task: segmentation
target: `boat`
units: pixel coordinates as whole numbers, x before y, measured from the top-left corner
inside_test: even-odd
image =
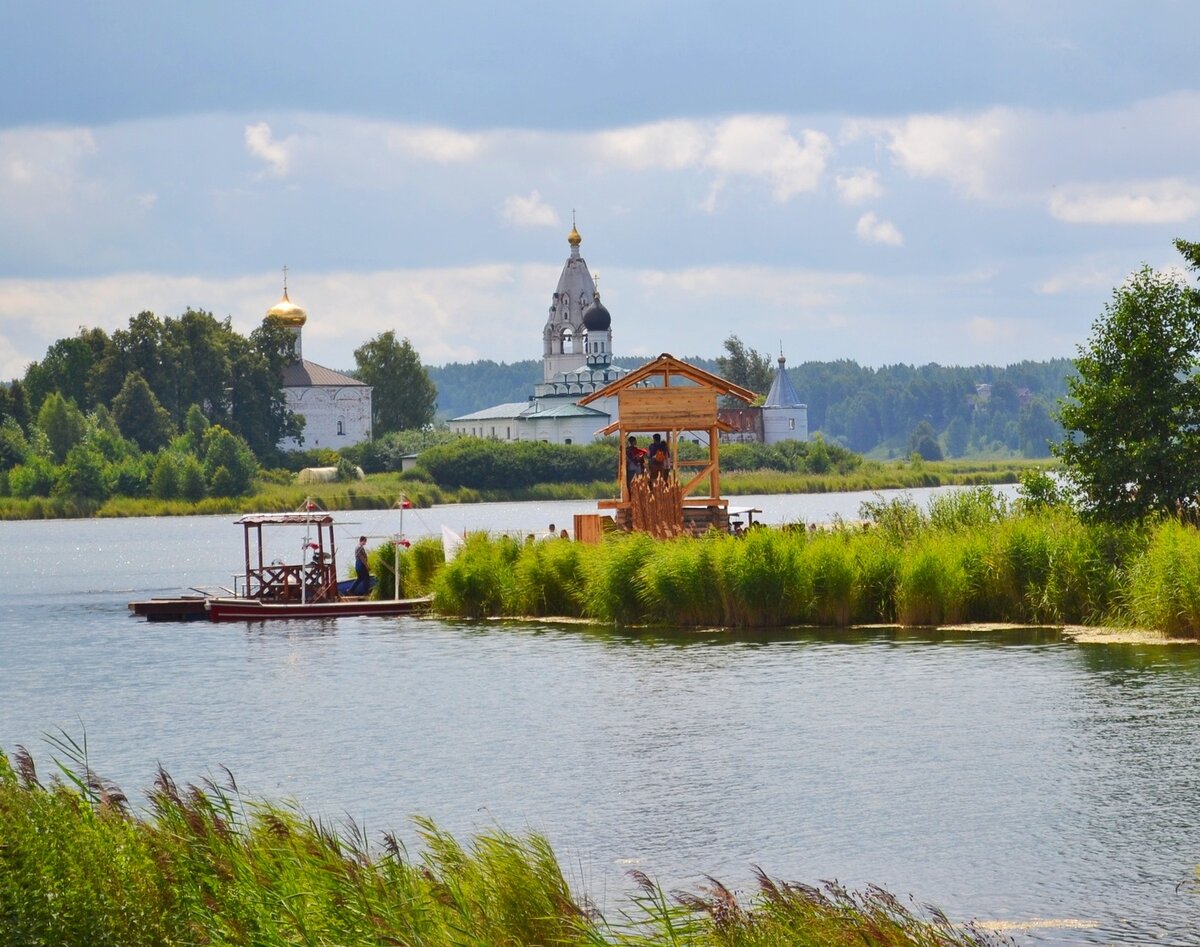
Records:
[[[329,618],[345,616],[390,616],[420,613],[429,610],[430,598],[369,598],[365,595],[350,595],[355,580],[338,580],[333,516],[308,501],[304,510],[298,512],[245,514],[235,522],[243,527],[244,571],[234,579],[234,588],[219,590],[227,594],[207,594],[129,602],[129,609],[150,621],[255,621],[296,618]],[[304,528],[299,563],[267,558],[264,529]],[[401,532],[394,540],[398,547],[408,545]],[[372,589],[378,583],[372,576]]]

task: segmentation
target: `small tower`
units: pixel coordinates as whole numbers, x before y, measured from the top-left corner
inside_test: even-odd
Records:
[[[606,307],[602,304],[598,290],[595,291],[592,303],[583,314],[585,360],[588,368],[594,371],[607,369],[611,362],[612,357],[611,316]]]
[[[264,321],[289,328],[292,332],[294,337],[293,348],[294,360],[298,362],[302,360],[302,331],[307,319],[307,312],[289,299],[286,280],[286,266],[282,299],[267,311]]]
[[[549,310],[548,318],[543,331],[543,382],[550,382],[560,374],[578,369],[585,365],[583,312],[593,303],[596,293],[594,282],[579,249],[582,239],[573,222],[573,227],[567,238],[570,249],[570,254],[562,270]]]
[[[786,440],[806,441],[808,437],[807,416],[807,405],[802,403],[786,371],[785,358],[781,351],[775,378],[762,406],[763,434],[764,443],[770,445]]]

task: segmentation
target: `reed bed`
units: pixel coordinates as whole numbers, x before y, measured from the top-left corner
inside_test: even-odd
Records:
[[[865,527],[836,523],[832,529],[756,529],[739,538],[715,534],[658,541],[641,534],[608,536],[599,546],[543,542],[525,544],[481,535],[432,581],[437,611],[462,617],[562,615],[627,626],[644,625],[754,627],[883,623],[921,626],[975,622],[1126,625],[1200,638],[1200,530],[1174,519],[1141,526],[1116,527],[1085,523],[1067,508],[1013,509],[988,486],[937,500],[924,512],[905,500],[863,505],[870,521]]]
[[[967,947],[1002,943],[994,935],[951,923],[935,909],[912,910],[878,887],[856,894],[831,883],[822,888],[775,881],[759,871],[757,892],[741,898],[715,880],[697,891],[669,894],[647,876],[636,874],[637,893],[608,920],[571,888],[549,843],[539,835],[518,837],[496,829],[463,844],[428,821],[416,820],[422,850],[412,857],[393,834],[383,834],[375,844],[352,822],[337,830],[290,807],[245,799],[234,783],[179,787],[161,768],[143,811],[137,813],[119,789],[98,778],[80,756],[49,783],[41,782],[30,754],[18,748],[12,760],[0,750],[0,947],[166,947],[201,944],[261,946],[402,944],[435,947],[502,945],[729,947],[773,944]]]

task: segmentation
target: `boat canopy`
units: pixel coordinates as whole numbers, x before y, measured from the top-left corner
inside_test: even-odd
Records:
[[[243,515],[236,523],[246,525],[286,524],[309,525],[332,525],[334,519],[330,513],[321,511],[313,512],[258,513]]]

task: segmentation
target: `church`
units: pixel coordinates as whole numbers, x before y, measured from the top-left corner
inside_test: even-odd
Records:
[[[301,438],[286,438],[277,445],[279,449],[289,451],[319,448],[338,449],[372,439],[372,388],[356,379],[303,358],[302,332],[308,318],[305,310],[290,300],[285,280],[282,299],[267,311],[264,322],[286,327],[293,333],[293,358],[283,371],[283,390],[287,409],[304,418],[304,426]]]
[[[527,401],[500,404],[448,420],[448,426],[455,433],[507,441],[529,440],[564,444],[587,443],[597,439],[598,432],[616,418],[616,398],[605,398],[584,407],[577,400],[626,375],[627,370],[613,364],[611,315],[602,303],[594,279],[579,249],[583,239],[574,225],[567,238],[570,250],[552,297],[543,331],[543,378]]]

